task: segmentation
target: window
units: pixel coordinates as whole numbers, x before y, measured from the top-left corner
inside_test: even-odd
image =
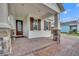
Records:
[[[44,30],[50,30],[50,22],[44,21]]]
[[[34,20],[33,26],[34,30],[37,30],[38,28],[38,24],[37,20]]]
[[[41,21],[42,20],[38,19],[38,30],[41,30]]]
[[[17,25],[18,31],[22,31],[21,24],[22,24],[21,21],[18,21]]]
[[[39,19],[35,19],[32,17],[30,17],[30,30],[41,30],[41,20]]]
[[[49,29],[48,24],[48,22],[46,22],[46,30],[48,30]]]

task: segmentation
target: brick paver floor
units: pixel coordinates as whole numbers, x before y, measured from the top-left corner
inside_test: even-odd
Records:
[[[58,44],[54,41],[51,40],[53,39],[47,38],[40,38],[32,39],[20,38],[16,39],[15,43],[14,41],[12,45],[13,49],[12,51],[14,52],[10,55],[17,55],[30,56],[79,56],[79,37],[78,36],[74,36],[62,34],[61,36],[61,40],[60,44]]]
[[[34,52],[28,55],[30,55],[35,56],[33,55],[38,56],[79,56],[79,37],[75,36],[67,35],[62,34],[64,35],[61,35],[61,43],[59,44],[50,45],[49,47],[42,49],[38,51]]]
[[[18,56],[27,55],[32,52],[35,51],[42,49],[49,46],[53,44],[55,44],[55,42],[50,38],[36,38],[32,39],[24,38],[16,38],[16,40],[12,42],[12,53],[9,55],[14,55]]]

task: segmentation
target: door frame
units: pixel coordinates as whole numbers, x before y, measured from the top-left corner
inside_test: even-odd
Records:
[[[16,35],[23,35],[23,21],[21,20],[16,20]],[[17,23],[20,22],[21,22],[21,31],[18,31],[18,27]]]

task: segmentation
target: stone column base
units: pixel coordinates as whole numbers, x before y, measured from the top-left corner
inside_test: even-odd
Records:
[[[53,29],[53,40],[58,42],[59,44],[60,42],[60,30],[56,29]]]
[[[9,55],[11,52],[11,39],[10,34],[11,36],[10,31],[10,29],[8,29],[0,28],[0,52],[3,52],[1,53],[0,54],[1,55]]]

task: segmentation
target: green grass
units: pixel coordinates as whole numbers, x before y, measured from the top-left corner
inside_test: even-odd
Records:
[[[79,36],[79,33],[73,32],[71,33],[61,33],[63,34],[67,34],[72,35]]]

